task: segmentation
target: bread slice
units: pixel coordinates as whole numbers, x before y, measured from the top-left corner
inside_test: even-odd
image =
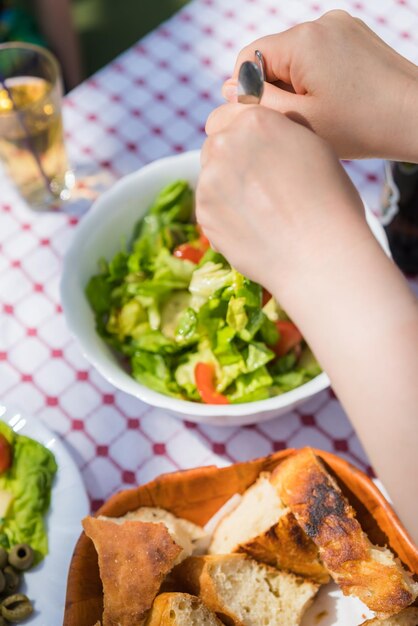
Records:
[[[291,574],[260,563],[242,554],[231,555],[210,555],[191,557],[185,560],[173,570],[173,574],[185,590],[198,596],[228,626],[260,626],[266,624],[270,626],[297,626],[300,622],[304,612],[313,599],[318,589],[318,585]]]
[[[289,509],[283,504],[276,490],[269,480],[271,474],[261,473],[257,481],[247,489],[237,507],[222,519],[216,527],[209,549],[210,554],[225,554],[242,551],[257,560],[311,579],[321,584],[329,582],[329,574],[320,561],[317,546],[304,532]]]
[[[126,520],[122,523],[113,523],[112,518],[106,519],[87,517],[82,522],[86,535],[92,539],[98,555],[99,569],[103,587],[103,598],[104,608],[102,620],[103,626],[142,626],[165,577],[169,573],[182,550],[172,538],[165,525],[161,523],[150,523]]]
[[[222,624],[213,612],[208,609],[198,597],[184,593],[163,593],[156,597],[147,621],[145,626],[222,626]]]
[[[336,481],[328,472],[323,463],[310,448],[304,448],[280,464],[272,473],[271,480],[283,502],[288,506],[306,533],[318,546],[320,556],[324,564],[345,595],[357,596],[373,611],[380,617],[387,617],[401,611],[414,601],[418,593],[418,586],[389,549],[375,546],[370,542],[356,518],[354,510],[342,493]]]
[[[410,607],[401,611],[401,612],[386,619],[379,619],[377,618],[365,621],[361,626],[418,626],[418,607]]]
[[[209,536],[201,527],[185,519],[177,517],[167,510],[155,507],[142,507],[117,518],[108,518],[100,515],[98,519],[108,519],[119,524],[123,523],[127,520],[154,523],[163,523],[173,539],[182,549],[178,557],[177,562],[181,562],[186,557],[196,554],[201,554],[206,551],[207,546],[209,542]]]

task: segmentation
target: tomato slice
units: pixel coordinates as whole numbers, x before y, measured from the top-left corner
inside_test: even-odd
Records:
[[[200,362],[196,364],[194,372],[195,376],[196,386],[203,402],[209,404],[229,404],[228,398],[215,390],[215,366],[211,363]]]
[[[262,291],[262,305],[263,307],[269,302],[272,297],[272,296],[268,290],[266,290],[263,286]]]
[[[188,260],[196,264],[198,264],[205,253],[209,249],[210,245],[209,241],[201,231],[199,228],[200,235],[199,238],[189,243],[185,243],[178,246],[174,249],[173,254],[176,257],[181,259]]]
[[[7,440],[4,435],[0,434],[0,474],[6,472],[10,467],[12,463],[12,450],[11,446]]]
[[[199,239],[199,247],[206,252],[210,247],[210,243],[208,238],[201,232]]]
[[[299,330],[293,322],[286,320],[277,320],[276,326],[280,334],[279,340],[275,347],[273,347],[274,352],[280,357],[285,355],[292,349],[299,345],[303,338],[303,337]]]
[[[204,255],[204,251],[190,243],[185,243],[178,246],[174,249],[173,255],[177,258],[190,261],[196,264],[198,264],[203,256]]]

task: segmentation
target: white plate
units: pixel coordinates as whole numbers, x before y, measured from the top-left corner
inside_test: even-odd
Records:
[[[33,602],[35,610],[33,615],[27,622],[28,626],[59,626],[63,620],[67,578],[67,574],[75,544],[82,530],[81,519],[89,513],[89,501],[77,466],[57,436],[50,431],[38,419],[24,416],[17,411],[0,405],[0,418],[18,433],[29,437],[41,443],[54,454],[58,469],[52,488],[51,507],[47,517],[47,524],[49,547],[49,553],[39,565],[25,574],[22,590]]]
[[[330,583],[321,588],[313,604],[306,613],[301,623],[301,626],[359,626],[367,619],[374,617],[374,614],[359,600],[355,598],[343,596],[342,592],[335,583]]]

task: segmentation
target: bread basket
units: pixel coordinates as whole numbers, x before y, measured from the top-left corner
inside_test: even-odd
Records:
[[[295,453],[291,448],[266,457],[219,469],[213,466],[162,475],[147,484],[115,494],[99,509],[98,514],[117,517],[143,506],[154,506],[164,508],[179,516],[204,526],[208,521],[230,497],[237,493],[242,493],[254,482],[261,471],[271,471],[286,458]],[[340,486],[356,510],[361,525],[374,543],[389,546],[412,572],[418,575],[418,550],[390,505],[372,481],[362,472],[341,458],[323,451],[315,450],[338,480]],[[78,540],[69,570],[64,621],[64,626],[92,626],[102,617],[102,588],[98,567],[97,557],[93,544],[83,533]]]

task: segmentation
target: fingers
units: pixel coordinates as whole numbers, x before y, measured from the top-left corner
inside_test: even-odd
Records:
[[[240,66],[245,61],[255,61],[255,50],[260,50],[264,58],[266,74],[266,80],[270,82],[281,80],[287,83],[291,84],[290,65],[290,61],[292,53],[297,43],[297,27],[292,28],[277,34],[266,36],[256,40],[241,50],[237,58],[233,74],[233,78],[237,79]]]
[[[237,79],[231,78],[224,82],[222,89],[222,94],[225,99],[229,102],[238,102],[238,95],[237,97],[238,90],[238,83]],[[273,84],[269,83],[265,83],[264,89],[270,89],[265,85],[271,85],[289,93],[294,94],[296,93],[292,86],[284,82],[279,80]],[[264,98],[266,97],[266,94],[263,94]],[[266,102],[261,102],[264,104]]]
[[[308,114],[310,102],[309,97],[295,94],[286,91],[268,83],[265,83],[263,96],[260,104],[268,108],[284,114],[287,114],[294,119],[301,118],[310,120]],[[209,136],[226,128],[244,111],[252,107],[248,105],[238,103],[232,99],[229,104],[222,105],[213,111],[209,116],[206,123],[206,131]],[[227,87],[232,88],[233,83],[232,79]]]
[[[227,102],[236,103],[237,101],[237,92],[238,82],[236,78],[232,78],[225,81],[222,87],[222,95]]]
[[[212,135],[226,129],[236,118],[239,115],[247,109],[252,108],[248,105],[236,103],[224,104],[212,111],[207,120],[205,129],[208,135]]]

